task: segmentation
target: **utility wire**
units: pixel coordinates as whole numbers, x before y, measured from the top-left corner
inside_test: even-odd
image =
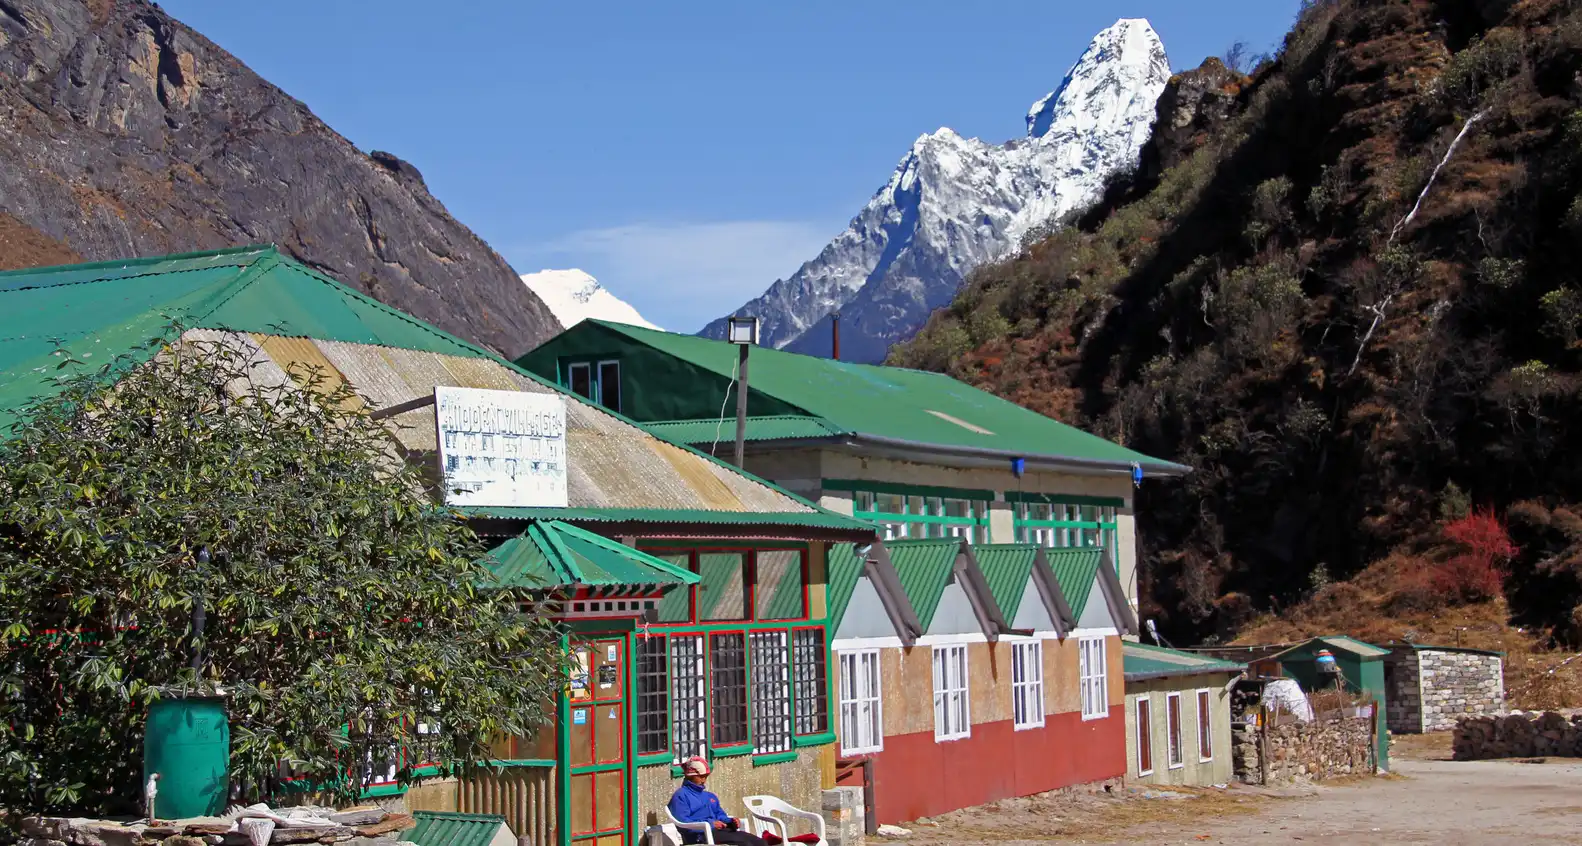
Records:
[[[709,455],[717,457],[716,450],[719,442],[725,416],[725,411],[730,399],[732,388],[736,386],[739,374],[739,359],[733,366],[731,382],[728,386],[723,400],[713,443]]]

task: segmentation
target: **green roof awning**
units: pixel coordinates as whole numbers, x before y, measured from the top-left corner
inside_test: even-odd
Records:
[[[1126,641],[1123,645],[1124,676],[1127,681],[1138,681],[1175,676],[1185,676],[1218,673],[1238,673],[1245,670],[1245,665],[1205,655]]]
[[[978,545],[974,550],[977,562],[989,586],[991,594],[1008,623],[1015,620],[1038,557],[1039,548],[1034,545]]]
[[[962,540],[955,538],[891,541],[884,544],[900,580],[901,586],[921,625],[922,631],[927,632],[953,571],[957,557],[961,553]]]
[[[497,815],[426,811],[414,811],[413,815],[416,825],[403,839],[422,846],[488,846],[506,823],[505,817]]]
[[[572,586],[672,586],[698,583],[699,577],[689,571],[615,541],[562,522],[550,521],[531,525],[521,536],[507,540],[489,553],[483,561],[494,577],[491,587],[537,589]]]
[[[1097,547],[1082,548],[1054,548],[1046,550],[1046,558],[1062,593],[1076,618],[1081,618],[1088,601],[1104,556],[1104,549]]]

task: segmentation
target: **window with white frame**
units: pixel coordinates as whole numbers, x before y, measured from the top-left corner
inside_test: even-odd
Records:
[[[1181,697],[1179,693],[1172,692],[1167,694],[1167,743],[1168,765],[1171,769],[1182,767],[1184,763],[1182,735]]]
[[[672,749],[675,763],[679,764],[691,757],[707,755],[707,675],[705,671],[703,635],[689,635],[670,637],[673,694],[671,715]]]
[[[877,649],[839,653],[840,734],[842,754],[847,756],[880,752],[883,748],[882,723],[882,704],[880,680],[880,658]]]
[[[933,680],[936,742],[969,738],[971,733],[967,675],[967,647],[964,643],[933,647]]]
[[[1079,680],[1083,719],[1093,719],[1108,716],[1107,666],[1105,640],[1101,637],[1079,638]]]
[[[1018,730],[1044,726],[1044,699],[1042,669],[1042,642],[1035,640],[1028,642],[1013,642],[1012,647],[1012,687],[1014,728]]]
[[[1196,692],[1197,708],[1199,753],[1200,761],[1207,762],[1213,760],[1212,729],[1212,698],[1210,689],[1201,689]]]

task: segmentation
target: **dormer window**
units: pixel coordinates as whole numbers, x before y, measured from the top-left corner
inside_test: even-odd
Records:
[[[617,360],[569,362],[563,366],[563,385],[572,392],[617,413],[621,411],[621,393],[620,366]]]

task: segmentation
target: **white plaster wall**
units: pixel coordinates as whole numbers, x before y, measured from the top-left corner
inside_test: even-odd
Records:
[[[953,576],[953,581],[946,586],[926,634],[984,634],[982,625],[974,612],[970,601],[960,581]]]
[[[859,578],[834,639],[838,640],[868,637],[896,637],[897,633],[877,591],[870,579],[865,576]]]
[[[1054,622],[1049,614],[1036,585],[1029,578],[1014,620],[1011,624],[1012,628],[1040,632],[1053,632],[1055,628]]]

